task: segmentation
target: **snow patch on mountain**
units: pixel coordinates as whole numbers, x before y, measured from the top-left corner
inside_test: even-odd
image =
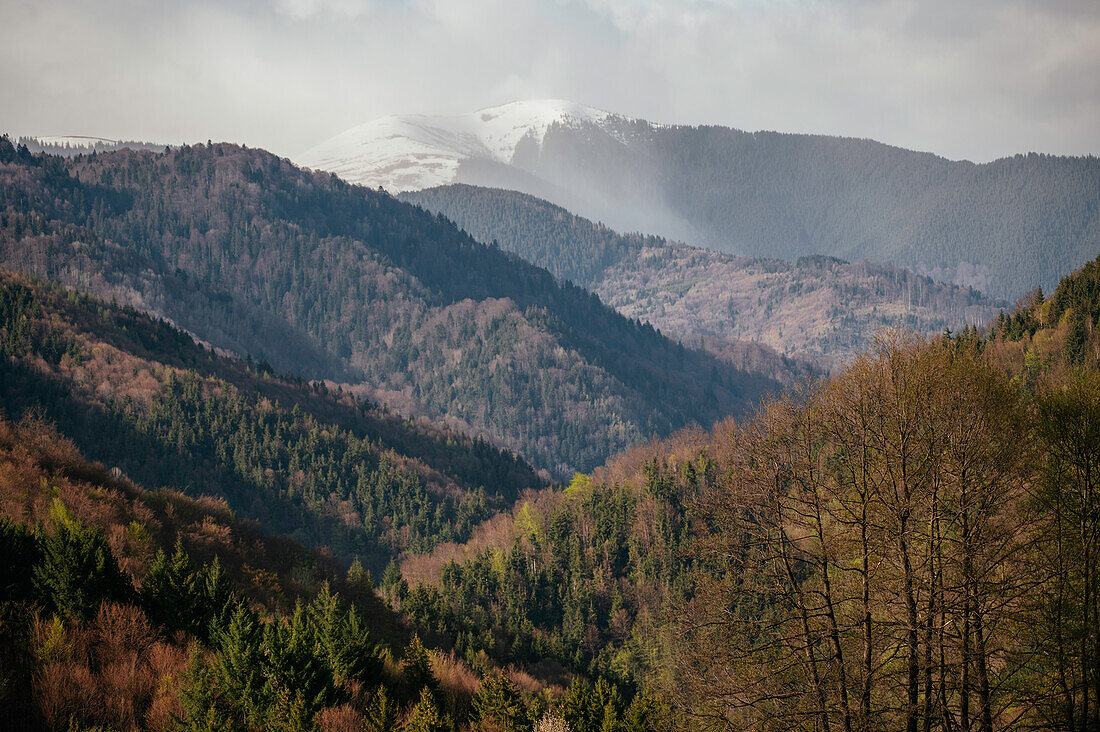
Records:
[[[392,192],[411,191],[455,182],[460,164],[463,160],[478,159],[510,164],[521,141],[528,138],[540,146],[548,129],[553,125],[578,127],[586,125],[605,126],[608,121],[625,119],[609,112],[562,100],[537,100],[512,103],[467,114],[452,116],[405,115],[384,117],[350,129],[302,153],[293,162],[305,167],[329,171],[352,183],[375,187],[380,186]]]

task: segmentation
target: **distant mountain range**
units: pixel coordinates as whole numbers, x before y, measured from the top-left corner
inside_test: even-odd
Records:
[[[775,259],[747,258],[693,247],[654,236],[623,235],[535,197],[513,191],[456,184],[401,194],[401,198],[447,217],[481,242],[496,244],[589,289],[625,315],[651,323],[665,333],[693,344],[702,344],[747,369],[782,375],[784,370],[765,366],[776,361],[770,349],[832,367],[867,347],[882,327],[899,327],[930,335],[986,323],[1009,305],[968,288],[944,283],[891,265],[866,262],[851,263],[823,255],[805,256],[793,263]],[[768,351],[753,351],[751,343],[766,344]]]
[[[787,259],[816,254],[891,263],[1012,300],[1039,285],[1049,290],[1061,277],[1100,253],[1100,159],[1024,154],[978,165],[859,139],[655,124],[559,100],[514,103],[454,117],[394,116],[361,125],[312,148],[295,159],[304,166],[331,171],[352,182],[401,192],[457,182],[527,192],[620,230],[657,234],[729,253]]]
[[[602,304],[596,296],[498,248],[479,244],[449,221],[381,193],[348,184],[329,174],[306,172],[268,153],[227,144],[186,146],[159,153],[127,150],[75,158],[35,155],[0,139],[0,265],[161,315],[211,345],[270,364],[276,370],[335,383],[407,414],[441,420],[520,452],[535,465],[560,477],[592,468],[623,448],[693,423],[707,425],[727,415],[740,413],[778,382],[734,368],[728,361],[676,342]]]

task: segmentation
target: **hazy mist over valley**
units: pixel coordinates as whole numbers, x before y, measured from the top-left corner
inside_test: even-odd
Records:
[[[0,0],[0,702],[3,729],[288,732],[1100,731],[1100,5],[1082,0],[765,3],[748,0],[277,0],[170,3]]]

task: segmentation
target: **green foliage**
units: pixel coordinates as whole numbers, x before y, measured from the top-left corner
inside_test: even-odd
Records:
[[[438,682],[433,673],[431,667],[430,657],[419,636],[414,634],[403,653],[402,666],[403,676],[409,692],[414,696],[422,690],[434,693],[438,687]]]
[[[200,727],[207,719],[226,720],[250,728],[262,727],[292,730],[309,729],[315,715],[323,708],[347,701],[349,684],[364,684],[366,688],[375,687],[366,710],[367,723],[380,730],[392,723],[395,709],[383,686],[383,667],[378,647],[355,608],[349,607],[325,584],[309,604],[298,603],[289,617],[280,617],[263,624],[243,604],[236,607],[224,630],[215,639],[216,654],[206,661],[194,660],[184,693],[188,723]],[[423,661],[427,663],[427,652],[420,646]]]
[[[148,409],[129,409],[122,417],[140,433],[171,447],[194,465],[205,455],[216,455],[228,481],[222,488],[235,505],[246,506],[250,514],[269,515],[265,524],[289,528],[291,516],[270,515],[270,508],[255,504],[257,490],[304,508],[316,524],[325,500],[337,499],[348,502],[358,520],[357,532],[323,524],[307,534],[299,527],[299,537],[320,542],[338,537],[342,548],[377,554],[376,541],[392,552],[404,547],[423,551],[438,542],[464,538],[472,526],[485,518],[492,503],[480,489],[458,499],[434,495],[419,475],[400,466],[399,459],[351,431],[323,423],[296,407],[289,409],[244,392],[230,392],[227,384],[205,384],[191,373],[184,379],[170,381]],[[408,538],[399,540],[395,531],[406,528]],[[340,532],[334,537],[324,536],[321,532]],[[501,487],[506,496],[509,486]]]
[[[347,185],[332,176],[310,174],[263,152],[219,145],[183,147],[158,155],[124,151],[71,160],[42,156],[3,163],[12,183],[0,190],[0,236],[7,242],[0,264],[27,271],[45,258],[48,278],[107,297],[134,291],[177,324],[209,342],[309,378],[364,384],[395,394],[427,416],[454,416],[520,451],[537,465],[563,475],[600,464],[606,457],[654,433],[666,433],[691,422],[707,423],[742,409],[771,382],[747,377],[720,359],[685,348],[604,306],[595,296],[494,247],[480,245],[449,222],[376,191]]]
[[[373,641],[364,621],[354,606],[346,607],[337,594],[332,593],[326,582],[310,605],[308,611],[316,636],[316,643],[336,683],[343,684],[349,681],[356,681],[371,685],[378,683],[382,680],[383,665],[377,643]]]
[[[532,723],[529,709],[515,684],[501,672],[494,672],[484,678],[473,700],[474,719],[494,723],[493,728],[506,732],[524,732],[531,729]]]
[[[648,620],[660,611],[652,603],[661,598],[679,597],[690,591],[689,570],[682,557],[689,535],[690,514],[682,499],[714,479],[714,464],[705,455],[676,467],[653,460],[645,466],[642,499],[633,488],[602,486],[568,492],[552,512],[536,521],[530,511],[522,541],[506,553],[487,551],[466,562],[446,565],[436,586],[419,585],[404,601],[401,609],[426,627],[455,636],[458,650],[471,658],[481,650],[503,662],[534,662],[551,658],[581,673],[608,676],[630,684],[644,677],[655,633]],[[640,519],[646,528],[636,530]]]
[[[30,592],[32,588],[32,572],[40,557],[40,550],[34,535],[23,524],[12,521],[5,516],[0,516],[0,596],[10,601],[30,599]]]
[[[566,692],[556,705],[557,712],[570,726],[574,732],[646,732],[662,728],[661,717],[662,707],[648,691],[642,690],[635,694],[631,702],[626,704],[619,689],[605,679],[599,679],[595,685],[579,680],[574,680]]]
[[[1050,319],[1056,323],[1066,311],[1073,310],[1093,324],[1100,322],[1100,256],[1097,259],[1087,263],[1080,269],[1060,281],[1051,302]]]
[[[405,721],[401,728],[405,732],[449,732],[452,728],[452,722],[439,708],[432,694],[428,689],[424,687],[420,694],[419,700]]]
[[[338,637],[333,644],[319,642],[316,618],[309,615],[299,601],[290,617],[283,622],[272,623],[265,627],[264,647],[265,657],[265,681],[277,702],[272,714],[280,726],[289,729],[300,729],[306,726],[316,713],[333,699],[335,683],[332,661],[343,661],[347,656],[345,646]],[[333,641],[332,634],[325,641]]]
[[[54,609],[76,619],[88,621],[104,600],[125,601],[132,596],[132,585],[120,569],[100,529],[82,526],[79,522],[69,520],[58,524],[52,533],[39,536],[42,557],[33,570],[34,586],[39,595]]]
[[[140,593],[143,604],[152,620],[170,629],[183,631],[209,642],[224,628],[233,610],[233,595],[230,583],[217,558],[204,567],[196,568],[178,540],[171,556],[159,549],[142,584]]]
[[[387,694],[384,687],[379,686],[370,696],[370,700],[364,717],[366,732],[389,732],[397,727],[397,710],[396,706]]]

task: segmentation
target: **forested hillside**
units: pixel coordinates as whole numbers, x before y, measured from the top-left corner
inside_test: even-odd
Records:
[[[559,277],[588,288],[602,279],[605,271],[625,258],[632,258],[645,246],[661,246],[666,242],[658,237],[635,234],[620,234],[600,223],[595,223],[539,198],[514,191],[461,184],[455,184],[399,194],[399,198],[446,217],[481,243],[495,243]]]
[[[101,138],[81,136],[69,137],[48,137],[20,136],[14,143],[25,147],[32,153],[45,153],[67,157],[88,154],[93,152],[100,153],[124,149],[162,151],[166,145],[145,141],[123,140],[109,140]]]
[[[419,731],[526,729],[612,729],[627,732],[662,729],[657,702],[646,694],[576,678],[567,691],[512,668],[501,668],[482,656],[472,667],[444,647],[429,648],[376,594],[370,576],[356,563],[346,573],[324,553],[309,553],[290,540],[264,535],[253,523],[238,520],[222,499],[192,498],[170,490],[146,490],[83,458],[73,444],[40,419],[31,416],[16,423],[0,418],[0,700],[6,729],[224,730]]]
[[[656,684],[677,708],[681,729],[1086,729],[1100,709],[1100,688],[1093,674],[1100,586],[1095,571],[1096,476],[1100,471],[1100,259],[1061,283],[1052,299],[1038,293],[994,325],[928,341],[898,333],[883,338],[837,377],[770,402],[752,418],[637,448],[589,476],[578,475],[566,491],[520,503],[510,516],[474,530],[474,541],[406,560],[402,571],[413,584],[401,607],[424,625],[457,634],[459,646],[509,659],[554,658],[574,669]]]
[[[850,263],[826,256],[804,256],[793,263],[773,258],[748,258],[704,250],[652,236],[622,235],[532,196],[505,190],[454,184],[401,195],[403,199],[444,215],[482,242],[492,242],[594,292],[626,316],[651,323],[662,332],[726,356],[739,367],[764,373],[789,383],[800,370],[796,364],[763,351],[762,346],[832,367],[868,347],[877,329],[898,326],[927,336],[987,322],[1005,305],[970,288],[943,283],[888,264]],[[750,342],[757,344],[757,352],[745,354]]]
[[[494,376],[477,384],[533,435],[514,399],[561,408],[580,445],[611,449],[626,418],[598,393],[535,380],[552,356],[573,359],[672,424],[700,398],[733,406],[737,371],[605,309],[594,297],[461,232],[445,219],[241,147],[218,146],[61,159],[1,145],[3,253],[53,281],[0,271],[0,701],[13,724],[28,728],[625,731],[676,729],[1091,729],[1100,713],[1100,544],[1100,258],[1060,282],[1050,298],[1036,289],[990,323],[932,337],[886,331],[833,378],[803,383],[742,416],[634,447],[559,488],[514,454],[462,431],[408,418],[351,393],[403,364],[422,363],[456,401],[484,366]],[[891,271],[815,258],[794,264],[841,293],[848,266],[886,292]],[[232,358],[144,311],[162,309],[175,322],[235,344],[251,357]],[[685,259],[690,269],[654,266],[687,282],[721,262]],[[417,398],[430,391],[413,372],[402,377]],[[544,431],[531,440],[554,450],[562,437]],[[510,391],[519,368],[537,389]],[[920,301],[920,279],[894,280]],[[389,381],[369,391],[400,396]]]
[[[684,347],[602,305],[595,296],[495,248],[477,243],[450,223],[378,192],[347,185],[327,174],[306,172],[266,153],[228,145],[185,147],[162,153],[127,150],[67,159],[30,153],[5,141],[0,142],[0,264],[161,315],[210,344],[270,363],[279,371],[332,380],[406,413],[442,419],[518,450],[536,465],[559,475],[593,466],[622,448],[693,422],[705,424],[743,409],[774,382],[745,375],[719,358]]]
[[[0,271],[0,405],[13,420],[32,413],[53,422],[87,454],[147,486],[165,486],[224,500],[240,516],[255,520],[269,532],[288,534],[311,546],[327,546],[347,562],[356,556],[377,573],[399,552],[427,550],[440,541],[465,540],[472,526],[511,504],[525,491],[545,486],[532,469],[516,457],[481,440],[423,422],[409,421],[342,393],[292,377],[279,377],[266,364],[236,361],[215,354],[171,326],[137,312]]]
[[[457,182],[511,188],[552,200],[573,212],[626,231],[644,231],[739,255],[793,260],[815,254],[893,264],[976,288],[996,297],[1013,299],[1038,285],[1050,289],[1063,276],[1095,257],[1100,249],[1100,159],[1026,154],[977,165],[864,140],[771,132],[745,132],[724,127],[663,125],[611,116],[600,125],[579,123],[552,125],[539,144],[515,151],[510,178],[496,168],[470,161],[459,167]]]

